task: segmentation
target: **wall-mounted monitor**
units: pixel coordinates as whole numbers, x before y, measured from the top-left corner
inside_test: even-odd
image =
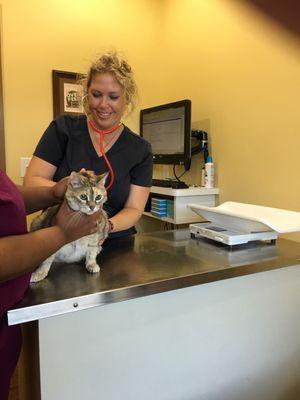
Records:
[[[183,100],[175,102],[144,109],[140,111],[140,134],[151,144],[153,153],[153,162],[157,164],[163,164],[184,165],[186,171],[190,168],[191,158],[191,100]]]

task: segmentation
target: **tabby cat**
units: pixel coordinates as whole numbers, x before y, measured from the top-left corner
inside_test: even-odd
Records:
[[[83,237],[64,246],[55,253],[49,257],[32,273],[30,282],[37,282],[43,279],[48,275],[52,262],[57,261],[70,263],[80,261],[84,259],[86,268],[90,273],[100,272],[100,268],[96,261],[96,257],[101,252],[102,248],[99,242],[103,241],[108,235],[109,224],[106,212],[103,209],[103,205],[107,198],[106,190],[104,186],[106,178],[108,174],[106,173],[99,176],[91,176],[85,172],[72,172],[66,192],[65,197],[70,208],[75,211],[80,211],[86,214],[92,214],[100,209],[102,210],[102,218],[99,224],[99,229],[96,233]],[[29,230],[34,231],[51,226],[52,220],[58,211],[60,205],[56,205],[47,209],[40,215],[33,220]]]

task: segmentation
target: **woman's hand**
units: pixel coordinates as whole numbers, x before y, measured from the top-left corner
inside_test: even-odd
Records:
[[[61,201],[64,197],[69,181],[69,176],[60,180],[60,181],[50,188],[51,191],[54,198],[57,200]]]
[[[65,200],[61,206],[53,222],[62,229],[66,239],[66,242],[70,242],[80,238],[84,236],[92,234],[97,232],[99,228],[99,220],[100,222],[102,217],[101,210],[91,215],[87,215],[83,213],[78,211],[74,211],[70,209]]]
[[[51,188],[52,193],[54,198],[57,200],[62,200],[64,197],[69,181],[70,176],[66,176],[68,177],[63,178],[57,183],[53,186]],[[83,167],[79,172],[83,172],[87,173],[90,177],[95,177],[95,175],[94,171],[89,170],[85,170]]]

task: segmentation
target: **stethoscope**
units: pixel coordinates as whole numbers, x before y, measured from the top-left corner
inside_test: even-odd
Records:
[[[111,133],[115,131],[122,125],[121,122],[115,125],[111,128],[107,130],[101,130],[97,128],[94,121],[88,118],[88,122],[95,132],[99,133],[99,143],[100,151],[108,167],[110,175],[110,181],[105,190],[109,190],[113,183],[115,177],[113,169],[105,153],[104,144],[104,135],[107,134]]]

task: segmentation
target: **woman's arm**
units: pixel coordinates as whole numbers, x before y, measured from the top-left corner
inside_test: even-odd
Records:
[[[150,188],[146,187],[139,186],[131,184],[128,198],[124,207],[121,211],[111,218],[110,219],[113,225],[113,232],[115,232],[127,229],[135,225],[141,217],[143,212],[150,193]]]
[[[113,217],[109,219],[113,222],[113,231],[115,232],[127,229],[135,225],[140,218],[144,210],[150,192],[150,188],[131,184],[129,196],[123,209]],[[33,156],[26,173],[24,180],[24,187],[35,186],[52,186],[56,184],[52,179],[56,171],[56,167],[49,163],[37,157]]]
[[[68,181],[68,177],[63,179],[57,183],[54,182],[54,186],[36,187],[18,187],[23,197],[27,215],[34,212],[48,207],[58,203],[63,199],[67,187]]]
[[[23,185],[24,187],[41,186],[52,186],[56,184],[53,180],[54,175],[57,169],[57,167],[35,156],[33,156],[26,170]]]
[[[21,235],[17,235],[0,238],[0,282],[8,280],[32,271],[43,261],[64,245],[83,236],[95,233],[98,229],[97,221],[101,215],[98,212],[91,215],[87,215],[70,210],[64,201],[56,217],[55,221],[56,225],[48,228],[43,229],[33,232]]]

